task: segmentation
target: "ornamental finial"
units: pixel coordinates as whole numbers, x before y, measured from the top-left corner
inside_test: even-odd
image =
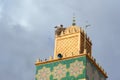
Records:
[[[75,26],[76,25],[75,14],[73,14],[73,21],[72,25]]]

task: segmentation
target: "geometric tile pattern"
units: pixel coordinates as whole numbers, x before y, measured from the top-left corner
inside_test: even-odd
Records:
[[[65,56],[68,57],[73,55],[78,54],[79,50],[78,52],[78,36],[73,36],[71,37],[57,40],[56,49],[56,53],[59,54],[57,53],[62,53],[64,57]]]
[[[70,74],[71,76],[75,76],[76,77],[81,74],[82,74],[85,67],[83,64],[84,63],[77,60],[75,62],[70,64],[70,69],[69,67]]]
[[[53,72],[53,78],[55,79],[62,80],[60,79],[66,76],[67,69],[66,71],[66,65],[59,64],[58,66],[54,67]]]
[[[67,66],[64,64],[59,63],[57,66],[53,67],[53,69],[54,70],[50,71],[50,68],[44,67],[39,70],[38,69],[38,73],[36,75],[37,80],[50,80],[50,75],[54,76],[53,77],[53,79],[61,80],[62,78],[66,77],[66,73],[69,72],[70,76],[78,77],[78,75],[83,74],[83,69],[84,71],[85,67],[83,63],[83,61],[81,61],[75,60],[74,62],[70,63],[70,65],[68,69]]]
[[[49,80],[50,73],[50,69],[45,67],[41,68],[43,69],[38,70],[38,74],[36,76],[38,80]]]
[[[70,59],[57,61],[48,63],[42,64],[36,66],[36,80],[106,80],[106,79],[103,74],[102,75],[100,71],[97,71],[99,70],[95,67],[97,66],[94,66],[92,62],[84,56],[82,57],[72,58]]]

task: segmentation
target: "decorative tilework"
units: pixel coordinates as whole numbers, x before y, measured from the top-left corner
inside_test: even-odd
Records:
[[[53,72],[53,78],[58,80],[62,80],[60,79],[66,76],[66,65],[60,64],[58,66],[54,67]]]
[[[82,61],[80,61],[76,60],[76,61],[70,64],[70,66],[69,71],[71,76],[75,76],[76,77],[80,74],[82,74],[85,67]]]
[[[45,67],[41,68],[43,69],[38,70],[38,74],[36,76],[37,80],[49,80],[50,73],[50,69]]]
[[[80,57],[76,58],[72,58],[68,60],[63,60],[49,63],[37,65],[36,68],[36,80],[82,80],[82,79],[84,80],[86,76],[85,73],[86,73],[85,69],[85,65],[86,59],[85,57]],[[75,69],[75,66],[79,66],[77,67]],[[73,70],[73,74],[72,72]]]
[[[100,73],[99,72],[95,66],[91,63],[89,59],[86,59],[86,56],[82,56],[84,57],[71,58],[71,59],[62,60],[49,63],[41,64],[36,66],[36,80],[106,80],[106,78]],[[91,75],[91,79],[90,77]]]

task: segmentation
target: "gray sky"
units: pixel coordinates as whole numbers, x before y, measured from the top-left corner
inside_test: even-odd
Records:
[[[92,26],[87,29],[88,36],[89,35],[90,36],[93,43],[93,55],[96,59],[99,64],[103,67],[108,74],[109,77],[108,80],[120,80],[119,74],[120,62],[119,64],[120,58],[120,50],[120,25],[120,1],[118,0],[0,0],[0,55],[0,80],[34,80],[35,74],[35,67],[34,62],[35,64],[36,59],[40,58],[42,59],[47,58],[51,55],[53,55],[54,43],[54,26],[61,24],[62,24],[66,27],[71,25],[72,21],[73,13],[75,13],[76,17],[77,25],[82,26],[86,25],[86,20]]]

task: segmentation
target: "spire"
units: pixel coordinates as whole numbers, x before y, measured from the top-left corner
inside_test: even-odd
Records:
[[[75,15],[73,13],[73,21],[72,25],[75,26],[76,24]]]

